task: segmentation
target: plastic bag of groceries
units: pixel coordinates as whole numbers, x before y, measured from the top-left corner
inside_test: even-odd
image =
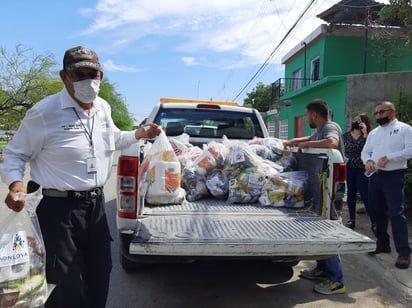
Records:
[[[195,169],[196,173],[207,177],[214,169],[218,168],[218,169],[223,167],[224,160],[225,160],[227,151],[225,146],[220,143],[215,141],[211,141],[206,145],[204,145],[203,150],[199,155],[193,162],[193,165]]]
[[[180,187],[181,175],[181,166],[167,137],[163,130],[157,137],[153,144],[146,155],[139,169],[139,193],[147,199],[148,203],[160,205],[161,204],[180,204],[183,202],[185,195],[185,191]]]
[[[182,188],[186,191],[186,199],[191,202],[194,201],[209,197],[210,195],[206,185],[206,178],[204,175],[200,174],[196,171],[194,166],[189,167],[184,167],[182,172],[181,183]]]
[[[308,172],[304,170],[299,171],[295,171],[285,172],[281,174],[282,178],[284,179],[287,184],[286,192],[285,205],[286,207],[301,208],[304,206],[304,193],[307,188],[308,178]]]
[[[304,207],[304,191],[305,191],[308,178],[308,173],[305,171],[293,171],[291,172],[285,172],[278,175],[267,177],[264,182],[262,189],[262,192],[259,198],[259,203],[265,206],[300,208]]]
[[[184,133],[183,134],[178,136],[168,137],[169,142],[171,145],[177,157],[178,156],[182,154],[188,150],[188,148],[190,148],[194,146],[190,144],[189,141],[190,136],[188,134]]]
[[[221,171],[223,170],[215,170],[210,173],[206,179],[206,186],[210,192],[210,194],[214,197],[218,199],[227,199],[229,190],[229,182],[227,176]]]
[[[31,194],[17,193],[16,198],[25,198],[25,207],[19,212],[10,211],[7,217],[3,219],[0,228],[0,307],[37,307],[43,305],[46,301],[49,293],[54,285],[47,285],[45,273],[46,255],[44,244],[39,224],[36,213],[36,209],[42,197],[41,188]]]
[[[229,181],[229,189],[227,202],[232,203],[252,203],[257,201],[261,193],[265,178],[269,176],[279,174],[279,166],[272,162],[264,159],[255,154],[247,143],[227,140],[222,141],[226,144],[229,152],[225,161],[223,172],[227,177]]]
[[[257,137],[248,142],[251,147],[256,154],[265,159],[273,161],[277,161],[282,155],[284,148],[283,144],[284,140],[272,137],[261,138]]]

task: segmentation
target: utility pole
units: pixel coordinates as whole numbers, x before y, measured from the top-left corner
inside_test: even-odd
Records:
[[[369,12],[369,7],[366,7],[365,10],[366,10],[365,19],[365,30],[364,41],[363,60],[363,72],[365,75],[367,68],[367,58],[368,40],[368,28],[369,22],[368,24]]]

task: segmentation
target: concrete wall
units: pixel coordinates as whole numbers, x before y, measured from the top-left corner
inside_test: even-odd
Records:
[[[376,104],[385,100],[392,101],[401,94],[404,95],[412,95],[412,71],[408,72],[379,73],[367,74],[351,75],[347,76],[347,96],[346,115],[350,117],[355,114],[360,112],[364,112],[368,114],[373,114]]]

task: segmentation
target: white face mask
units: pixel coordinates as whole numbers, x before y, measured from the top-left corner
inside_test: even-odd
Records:
[[[85,79],[87,80],[76,81],[78,82],[73,82],[74,91],[74,95],[76,99],[77,99],[83,103],[89,104],[93,102],[96,98],[99,92],[100,88],[100,80],[96,79]]]

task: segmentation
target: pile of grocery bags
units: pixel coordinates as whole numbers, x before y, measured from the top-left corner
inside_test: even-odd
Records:
[[[305,171],[296,171],[296,161],[292,152],[284,149],[282,140],[273,137],[263,138],[255,138],[249,141],[230,140],[223,136],[221,142],[211,141],[200,148],[189,143],[189,135],[185,134],[169,138],[162,132],[154,142],[146,154],[139,170],[139,192],[146,198],[147,202],[154,205],[171,204],[181,204],[184,200],[194,201],[206,198],[215,198],[224,200],[228,203],[256,203],[265,206],[300,208],[304,206],[304,191],[308,176]]]

